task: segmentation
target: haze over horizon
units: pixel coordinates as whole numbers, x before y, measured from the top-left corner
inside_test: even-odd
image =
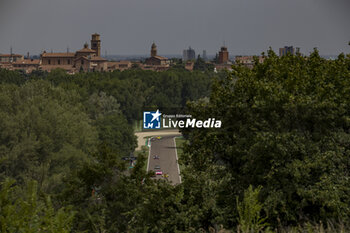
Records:
[[[248,54],[259,54],[267,50],[270,46],[277,52],[279,47],[290,45],[301,48],[301,52],[307,54],[317,47],[322,55],[335,55],[343,52],[350,53],[350,32],[349,28],[350,18],[350,2],[346,0],[221,0],[214,1],[208,0],[103,0],[98,1],[88,0],[0,0],[0,53],[9,53],[11,45],[14,53],[27,54],[25,53],[38,54],[44,50],[48,51],[65,52],[68,46],[73,51],[80,49],[85,42],[90,42],[91,34],[96,32],[101,34],[102,46],[102,55],[107,50],[108,54],[124,55],[149,54],[150,48],[153,41],[158,45],[158,54],[181,54],[182,50],[190,46],[195,49],[197,54],[207,49],[207,54],[215,54],[225,42],[231,55]]]

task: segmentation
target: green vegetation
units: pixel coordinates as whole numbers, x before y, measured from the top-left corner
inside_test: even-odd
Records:
[[[1,232],[40,232],[61,233],[70,232],[72,225],[74,214],[70,207],[55,210],[52,204],[50,197],[39,197],[37,190],[37,182],[33,181],[29,182],[27,187],[23,191],[17,186],[13,180],[6,179],[1,183],[0,200],[0,226]],[[21,191],[25,194],[20,195]]]
[[[156,182],[150,179],[151,174],[146,174],[148,148],[134,153],[138,158],[134,169],[128,170],[128,163],[120,159],[129,155],[136,149],[136,139],[133,126],[140,122],[144,110],[157,109],[173,111],[184,108],[187,102],[209,95],[213,74],[174,69],[163,73],[138,70],[108,73],[81,73],[74,75],[68,75],[62,70],[56,70],[50,73],[38,71],[28,75],[18,72],[0,70],[0,149],[0,177],[2,198],[0,213],[2,214],[0,219],[3,232],[42,232],[78,232],[82,231],[95,232],[123,232],[142,227],[144,222],[149,215],[144,207],[154,208],[146,205],[150,196],[158,194],[164,197],[164,203],[171,203],[176,193],[169,195],[173,187],[168,184]],[[31,197],[39,196],[28,203],[26,193],[26,187],[30,187]],[[149,225],[148,229],[156,229],[156,213],[153,220]],[[20,211],[17,218],[10,215]]]
[[[143,124],[142,126],[143,122],[142,120],[139,120],[134,122],[134,126],[133,127],[135,132],[141,132],[143,129]]]
[[[80,97],[74,91],[65,91],[60,88],[52,87],[49,83],[42,81],[30,81],[21,86],[17,86],[9,84],[4,84],[0,86],[0,116],[1,134],[0,138],[1,144],[0,157],[1,159],[0,170],[1,181],[7,177],[15,178],[19,183],[26,183],[31,180],[36,180],[40,189],[46,192],[55,192],[61,189],[62,187],[65,174],[77,169],[85,162],[91,160],[90,152],[94,152],[98,136],[97,131],[88,116],[83,110],[83,106],[80,102]]]
[[[175,139],[176,147],[179,163],[180,168],[180,172],[183,171],[184,167],[183,163],[182,165],[183,148],[184,144],[186,141],[183,137],[176,137]]]
[[[349,166],[350,162],[350,56],[340,55],[335,61],[328,61],[321,58],[316,51],[307,57],[289,55],[279,58],[270,50],[264,62],[251,69],[236,65],[232,73],[223,72],[216,74],[203,67],[201,61],[197,61],[199,71],[189,72],[180,67],[164,72],[154,72],[135,69],[123,72],[101,73],[82,73],[68,76],[62,69],[47,73],[39,71],[29,75],[0,69],[0,232],[272,232],[349,232],[350,200]],[[176,139],[184,183],[174,186],[163,180],[154,180],[146,170],[147,148],[135,153],[138,158],[134,168],[128,169],[128,164],[120,158],[130,155],[136,149],[135,123],[142,119],[142,111],[159,108],[162,112],[184,111],[201,120],[211,117],[222,120],[222,129],[183,129],[184,139]]]
[[[147,159],[148,161],[149,147],[147,146],[143,146],[142,145],[141,150],[135,151],[135,155],[137,158],[141,158],[142,159],[146,158],[146,162],[144,162],[143,169],[145,172],[147,169],[147,161],[148,163]]]
[[[350,150],[349,121],[350,56],[340,55],[336,61],[328,61],[320,57],[316,51],[306,58],[301,56],[287,56],[280,58],[270,50],[264,64],[258,64],[251,70],[241,66],[234,67],[234,72],[226,78],[215,82],[210,98],[190,104],[190,111],[196,119],[206,119],[210,116],[222,120],[222,129],[194,130],[182,130],[190,146],[185,147],[184,161],[186,168],[184,181],[189,182],[191,196],[196,196],[202,205],[198,208],[205,211],[201,216],[213,215],[209,219],[216,219],[227,229],[231,229],[236,225],[239,211],[237,204],[231,200],[235,197],[241,197],[249,186],[261,188],[259,199],[263,206],[260,216],[273,227],[302,225],[307,222],[348,221],[350,215],[349,196],[350,192],[348,167]],[[200,225],[208,224],[208,217],[199,218]],[[210,194],[204,195],[209,188]],[[215,203],[209,207],[206,203]]]
[[[259,232],[263,230],[266,226],[264,222],[266,218],[261,218],[260,213],[261,215],[263,205],[258,200],[261,187],[256,188],[258,189],[253,190],[252,186],[248,186],[250,187],[244,191],[244,196],[242,202],[239,202],[238,197],[236,199],[237,209],[239,217],[238,218],[238,231],[247,232]]]
[[[133,123],[138,120],[142,120],[142,111],[159,109],[164,113],[178,111],[184,108],[187,102],[195,100],[209,95],[212,81],[215,74],[212,72],[191,72],[180,69],[174,69],[164,72],[145,71],[137,70],[117,71],[109,73],[80,73],[72,76],[66,74],[61,70],[54,71],[48,74],[38,75],[34,74],[29,77],[31,79],[44,79],[50,81],[53,85],[61,87],[67,90],[73,90],[79,93],[85,99],[94,94],[98,94],[102,92],[116,99],[120,110],[129,122]]]
[[[215,64],[210,63],[206,63],[200,56],[199,54],[198,57],[195,62],[194,65],[193,69],[196,70],[208,72],[209,71],[214,71],[215,66],[213,65]]]

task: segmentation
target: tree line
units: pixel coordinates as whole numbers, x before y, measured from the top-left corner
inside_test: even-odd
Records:
[[[0,203],[0,226],[3,232],[34,231],[51,231],[56,232],[69,231],[122,231],[131,227],[130,222],[132,214],[128,212],[148,197],[146,193],[158,188],[142,168],[146,157],[140,156],[136,167],[131,171],[127,171],[127,165],[121,158],[132,154],[136,147],[136,139],[132,126],[134,122],[142,119],[143,111],[159,109],[163,111],[184,108],[186,103],[209,95],[214,74],[207,72],[189,72],[183,69],[175,69],[160,73],[136,69],[122,72],[117,71],[110,73],[79,73],[75,75],[69,75],[58,69],[50,73],[38,71],[28,75],[18,72],[0,70],[0,148],[0,180],[1,184]],[[140,189],[142,179],[146,185],[145,190]],[[12,215],[21,211],[17,219]],[[29,226],[34,221],[38,221],[37,225]],[[112,226],[111,222],[120,223]]]
[[[1,182],[0,201],[0,226],[3,232],[34,231],[59,232],[284,232],[323,231],[327,228],[336,232],[349,230],[350,202],[349,166],[350,128],[350,94],[350,56],[341,54],[335,61],[325,60],[315,51],[307,57],[300,55],[279,57],[270,50],[262,64],[257,62],[252,70],[240,65],[233,66],[233,72],[216,74],[208,71],[187,72],[182,68],[161,72],[135,70],[107,73],[81,73],[71,76],[60,70],[49,73],[34,73],[30,75],[0,70],[0,147],[0,178]],[[186,108],[187,113],[198,119],[204,120],[210,117],[223,121],[221,129],[182,129],[186,141],[181,159],[183,184],[174,186],[164,181],[151,179],[152,174],[145,171],[146,156],[141,154],[134,168],[129,170],[121,158],[133,152],[136,146],[132,123],[142,118],[142,110],[148,108],[166,110]]]

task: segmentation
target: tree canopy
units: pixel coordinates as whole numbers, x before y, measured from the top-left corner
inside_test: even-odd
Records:
[[[237,217],[231,213],[236,213],[237,206],[233,200],[235,196],[241,196],[249,186],[262,187],[259,199],[264,205],[264,214],[272,225],[277,225],[279,221],[286,225],[309,221],[327,221],[327,219],[346,219],[350,216],[349,195],[350,133],[349,122],[350,59],[342,54],[334,61],[325,60],[315,51],[308,57],[287,55],[280,58],[270,50],[264,63],[260,64],[256,61],[255,67],[251,69],[235,65],[233,73],[226,78],[215,83],[209,100],[195,102],[190,105],[192,116],[201,119],[212,117],[222,120],[223,127],[219,129],[201,129],[187,130],[183,132],[189,140],[186,156],[182,162],[189,168],[184,179],[190,179],[191,187],[208,183],[215,184],[215,193],[203,200],[203,204],[214,196],[215,205],[210,211],[222,218],[224,223],[229,229],[235,225]],[[202,221],[206,222],[209,220],[203,217]]]
[[[198,58],[197,71],[190,72],[180,67],[164,72],[155,72],[136,69],[106,73],[80,73],[68,76],[62,69],[49,73],[38,71],[29,75],[0,69],[0,228],[5,232],[181,232],[222,232],[226,230],[236,232],[283,231],[284,227],[297,231],[322,232],[326,223],[333,222],[349,223],[350,209],[349,157],[350,147],[350,56],[340,55],[336,60],[324,60],[315,50],[310,56],[294,55],[279,57],[270,50],[262,63],[257,62],[252,70],[241,65],[233,66],[233,72],[215,73],[204,67],[204,63]],[[145,172],[145,165],[148,152],[144,147],[139,153],[135,167],[131,169],[121,158],[134,152],[136,144],[132,123],[141,119],[143,110],[159,109],[164,112],[180,109],[200,120],[211,118],[223,121],[220,129],[182,129],[186,141],[183,153],[179,159],[183,183],[175,186],[164,180],[152,179],[152,172]],[[339,228],[331,226],[334,232],[350,228],[341,224]],[[312,223],[320,223],[320,227],[311,228]]]

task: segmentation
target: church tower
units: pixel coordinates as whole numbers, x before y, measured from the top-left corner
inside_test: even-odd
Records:
[[[155,43],[153,43],[151,49],[151,57],[153,57],[157,56],[157,45],[156,47]]]
[[[221,49],[221,51],[219,51],[219,59],[218,63],[221,64],[227,64],[229,60],[229,54],[228,50],[226,46],[222,46]]]
[[[91,44],[91,49],[96,51],[96,56],[101,56],[101,44],[100,35],[96,33],[92,35]]]

